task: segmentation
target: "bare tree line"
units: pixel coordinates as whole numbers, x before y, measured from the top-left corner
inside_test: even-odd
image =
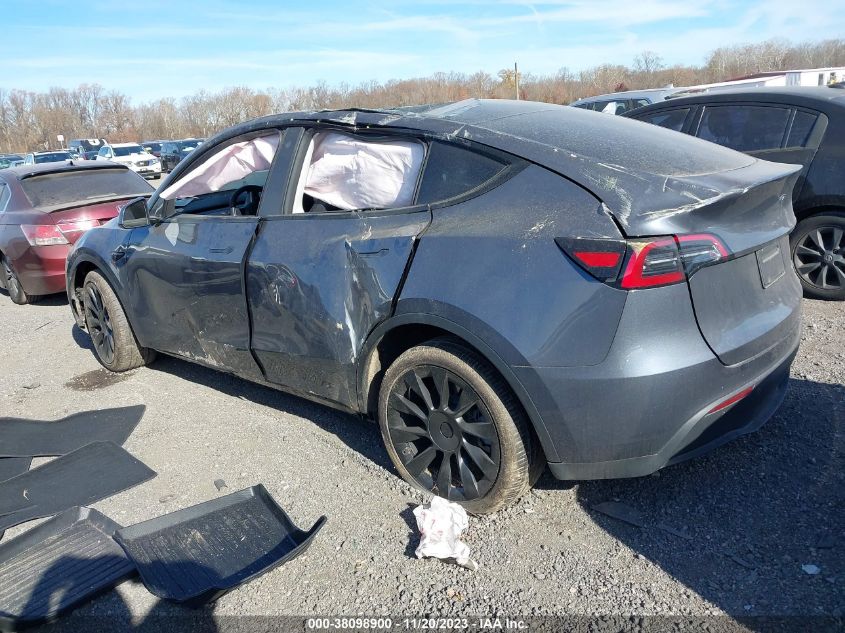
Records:
[[[251,118],[276,112],[348,107],[371,108],[447,102],[473,97],[514,98],[515,90],[514,69],[506,69],[494,76],[488,73],[437,73],[429,77],[330,86],[322,82],[306,88],[277,88],[257,90],[246,87],[231,87],[216,93],[202,91],[182,99],[165,98],[135,106],[127,95],[89,83],[70,89],[55,87],[44,93],[0,89],[0,152],[30,151],[57,147],[56,134],[63,134],[65,138],[105,138],[112,142],[195,137],[206,137],[223,128]],[[579,98],[621,90],[663,87],[669,84],[683,86],[714,82],[765,71],[845,65],[845,38],[795,44],[779,39],[715,49],[701,66],[667,66],[657,54],[646,50],[635,57],[631,66],[601,65],[575,73],[564,67],[551,76],[519,72],[519,91],[522,99],[564,104]]]

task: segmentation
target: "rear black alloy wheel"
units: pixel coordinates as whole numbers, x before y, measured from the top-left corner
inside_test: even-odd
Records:
[[[845,217],[837,215],[812,216],[799,224],[792,239],[793,263],[807,295],[814,298],[840,300],[845,299]]]
[[[18,278],[11,266],[4,257],[0,257],[0,261],[2,261],[2,265],[3,285],[7,290],[12,301],[16,304],[23,305],[35,302],[39,297],[27,294],[22,287]]]
[[[479,354],[453,339],[438,338],[407,350],[388,367],[380,386],[378,413],[380,428],[387,451],[400,475],[413,486],[461,504],[470,512],[480,514],[493,512],[516,501],[538,478],[545,463],[524,411],[505,381]]]
[[[108,310],[104,305],[103,298],[96,284],[88,284],[85,289],[84,298],[85,320],[97,354],[106,367],[114,363],[115,346],[114,335],[111,322],[111,317]]]
[[[392,444],[407,470],[422,487],[450,500],[470,501],[486,495],[495,482],[500,470],[501,453],[498,435],[489,412],[477,392],[456,374],[444,368],[430,365],[419,365],[404,373],[391,390],[388,405],[388,430]]]

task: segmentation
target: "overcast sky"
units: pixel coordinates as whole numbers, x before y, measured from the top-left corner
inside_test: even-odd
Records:
[[[604,63],[630,64],[637,53],[647,49],[657,52],[668,63],[700,64],[715,47],[782,37],[794,42],[845,36],[845,0],[549,0],[534,2],[515,0],[392,0],[368,2],[211,0],[196,2],[177,0],[93,1],[6,0],[0,49],[0,87],[42,91],[52,86],[73,87],[81,83],[95,83],[129,94],[135,103],[166,96],[180,97],[204,89],[211,91],[240,84],[254,88],[308,86],[321,80],[333,84],[425,76],[438,71],[473,72],[480,69],[492,74],[518,60],[522,71],[547,75],[565,66],[575,71]]]

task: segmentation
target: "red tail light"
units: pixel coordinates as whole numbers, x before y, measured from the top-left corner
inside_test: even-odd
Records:
[[[730,253],[718,237],[708,234],[691,234],[640,241],[629,241],[630,254],[624,269],[620,284],[623,289],[635,289],[668,285],[683,282],[700,268],[724,260]]]
[[[673,236],[645,242],[639,241],[628,242],[631,251],[621,279],[621,287],[627,289],[633,289],[660,286],[682,282],[686,279],[677,245]]]
[[[585,238],[556,238],[555,240],[559,247],[583,269],[598,280],[608,283],[616,281],[626,250],[626,243],[620,240]]]
[[[50,225],[21,225],[21,228],[29,244],[33,246],[41,246],[70,244],[57,225]]]
[[[636,289],[662,286],[683,282],[700,268],[726,259],[731,254],[720,239],[710,234],[690,234],[686,235],[638,239],[626,241],[577,238],[572,239],[556,238],[557,244],[581,267],[597,279],[609,283],[618,282],[619,287],[626,289]]]
[[[75,221],[61,221],[57,224],[59,229],[63,235],[71,237],[71,241],[75,241],[79,234],[83,233],[94,227],[99,226],[99,222],[96,220],[79,220]]]

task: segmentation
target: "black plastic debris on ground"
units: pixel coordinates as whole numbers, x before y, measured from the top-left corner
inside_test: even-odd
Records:
[[[296,527],[262,485],[253,487],[135,525],[117,531],[114,538],[124,549],[136,567],[147,589],[156,596],[196,606],[218,598],[232,589],[296,557],[305,551],[326,520],[323,516],[306,532]]]
[[[31,457],[11,457],[9,458],[0,458],[0,482],[1,482],[24,473],[28,471],[31,465],[32,459]]]
[[[54,619],[63,613],[115,586],[135,573],[135,568],[111,536],[120,525],[93,509],[77,507],[68,510],[35,528],[0,545],[0,630],[8,631]]]
[[[156,473],[119,446],[111,442],[96,442],[83,447],[18,476],[0,483],[0,536],[3,530],[30,520],[53,515],[75,506],[87,505],[118,493],[153,478]]]
[[[82,412],[51,422],[29,420],[17,418],[0,417],[0,458],[11,457],[28,457],[64,455],[91,443],[102,441],[109,441],[119,445],[123,444],[141,420],[145,410],[143,405]]]

